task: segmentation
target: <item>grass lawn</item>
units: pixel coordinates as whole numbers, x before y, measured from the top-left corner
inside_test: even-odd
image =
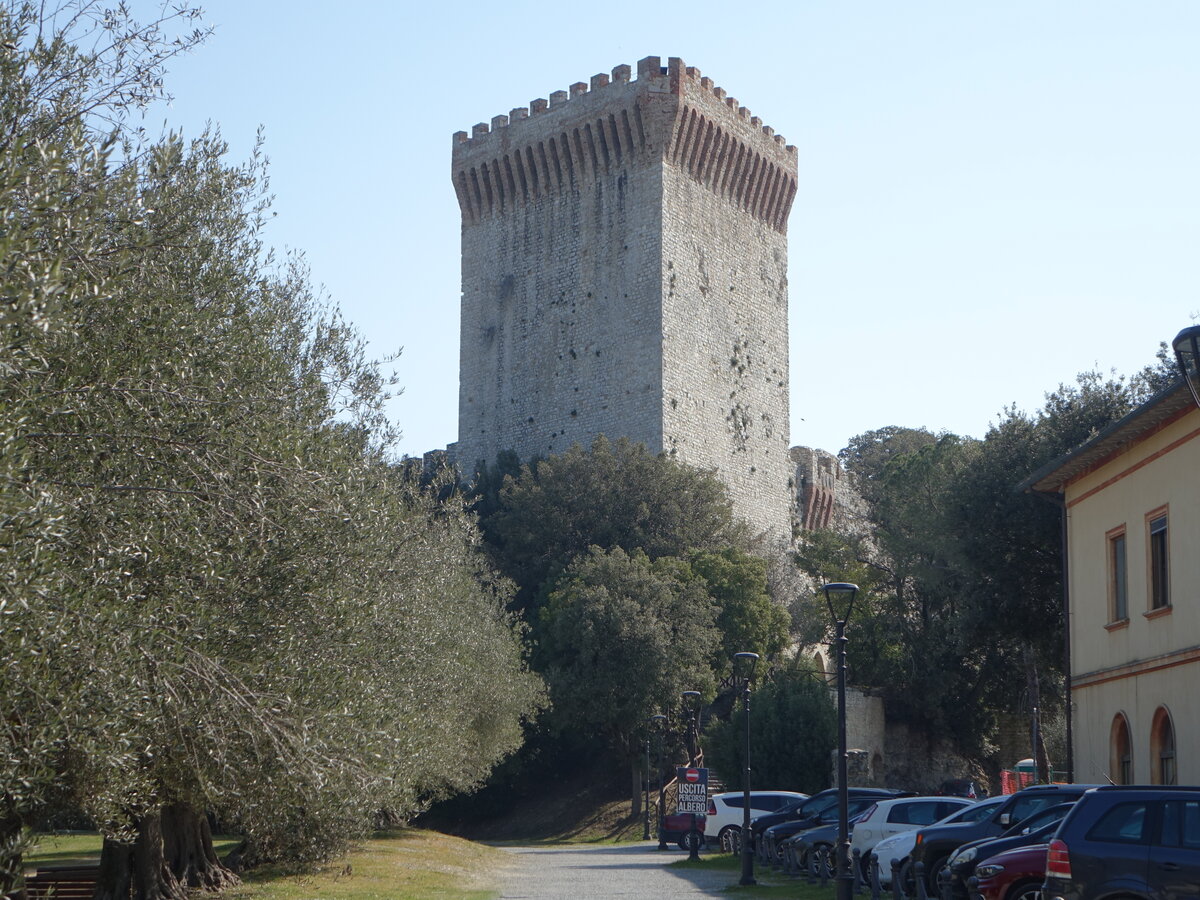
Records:
[[[834,900],[836,892],[832,882],[823,889],[818,885],[810,885],[802,878],[795,878],[755,866],[755,886],[743,886],[738,884],[741,872],[741,857],[726,853],[714,852],[702,855],[699,862],[691,862],[686,858],[670,864],[675,867],[701,869],[707,871],[728,872],[729,886],[725,891],[732,895],[760,898],[788,898],[792,900]]]
[[[498,896],[499,868],[509,864],[504,851],[433,832],[411,829],[398,829],[375,836],[361,848],[317,874],[296,875],[273,871],[268,867],[246,873],[243,887],[228,892],[224,895],[231,900],[489,900]]]
[[[318,872],[302,874],[266,867],[243,874],[244,885],[222,895],[229,900],[489,900],[498,896],[499,868],[509,863],[505,852],[437,833],[413,829],[399,829],[376,835],[357,850]],[[65,865],[98,861],[102,841],[97,834],[44,835],[25,861],[27,869],[49,865]],[[237,838],[218,837],[214,842],[220,856],[237,844]]]
[[[72,832],[70,833],[49,834],[39,835],[35,848],[24,859],[25,869],[30,870],[40,866],[53,866],[94,863],[99,861],[102,839],[96,832]],[[219,856],[223,856],[238,844],[239,839],[235,837],[218,836],[214,838],[214,847]]]

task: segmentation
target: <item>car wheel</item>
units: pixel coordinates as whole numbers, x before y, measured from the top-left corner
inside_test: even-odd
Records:
[[[1042,900],[1042,883],[1037,881],[1032,881],[1017,884],[1009,889],[1006,900]]]
[[[859,873],[864,884],[871,886],[872,858],[869,850],[868,852],[860,854],[859,859]],[[851,858],[853,863],[853,855]]]
[[[733,853],[737,853],[738,849],[740,830],[737,826],[730,825],[725,827],[719,832],[718,839],[721,849],[726,852]]]
[[[915,881],[912,858],[906,858],[901,865],[896,876],[903,894],[908,897],[915,897]]]
[[[690,853],[693,848],[699,849],[701,837],[697,832],[686,832],[678,842],[678,846],[683,850]]]
[[[940,891],[939,878],[942,871],[946,869],[949,861],[949,854],[934,861],[927,870],[925,874],[926,878],[927,896],[932,897],[941,897]]]
[[[818,875],[824,872],[824,877],[830,879],[834,879],[836,875],[836,852],[834,846],[827,844],[816,844],[811,851],[815,856]]]

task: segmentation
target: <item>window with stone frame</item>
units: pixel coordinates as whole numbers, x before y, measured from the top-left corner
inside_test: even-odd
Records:
[[[1125,622],[1128,618],[1128,593],[1126,528],[1124,524],[1107,532],[1108,595],[1109,623]]]
[[[1114,718],[1110,731],[1110,759],[1109,776],[1115,784],[1133,784],[1133,770],[1131,740],[1131,731],[1126,716],[1122,713],[1118,713]]]
[[[1151,729],[1151,763],[1153,767],[1151,780],[1153,784],[1172,785],[1177,783],[1176,743],[1172,718],[1168,709],[1163,705],[1156,710]]]
[[[1168,517],[1167,508],[1163,507],[1146,515],[1148,546],[1148,595],[1150,612],[1170,607],[1170,581]]]

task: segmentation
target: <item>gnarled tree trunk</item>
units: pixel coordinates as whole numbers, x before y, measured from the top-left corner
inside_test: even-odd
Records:
[[[178,881],[187,887],[216,892],[241,883],[239,877],[219,860],[214,849],[211,831],[207,818],[188,804],[178,803],[166,806],[162,811],[163,852],[167,866]]]
[[[644,788],[644,775],[640,758],[635,756],[631,763],[631,779],[632,783],[631,804],[631,816],[636,817],[642,814],[642,808]]]
[[[187,900],[186,889],[172,873],[164,858],[161,815],[158,811],[145,815],[139,822],[137,838],[132,846],[105,839],[102,849],[100,868],[94,900]]]
[[[106,837],[103,842],[96,889],[92,900],[126,900],[131,893],[133,845],[118,842]]]

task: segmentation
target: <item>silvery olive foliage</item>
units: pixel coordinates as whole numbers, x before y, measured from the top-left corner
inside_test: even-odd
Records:
[[[332,855],[368,828],[379,810],[404,818],[436,798],[474,786],[521,741],[521,723],[544,703],[541,682],[525,666],[520,628],[506,610],[511,589],[484,563],[474,519],[452,500],[441,500],[388,455],[395,435],[382,412],[391,382],[333,306],[314,293],[302,258],[275,256],[263,242],[271,204],[263,156],[231,164],[219,135],[146,137],[137,126],[139,110],[163,94],[163,65],[207,36],[193,10],[168,8],[157,23],[139,25],[124,9],[81,0],[56,7],[0,0],[0,563],[5,576],[0,584],[0,839],[8,840],[54,796],[68,795],[112,837],[133,840],[143,819],[173,803],[211,810],[247,835],[251,856],[311,861]]]

